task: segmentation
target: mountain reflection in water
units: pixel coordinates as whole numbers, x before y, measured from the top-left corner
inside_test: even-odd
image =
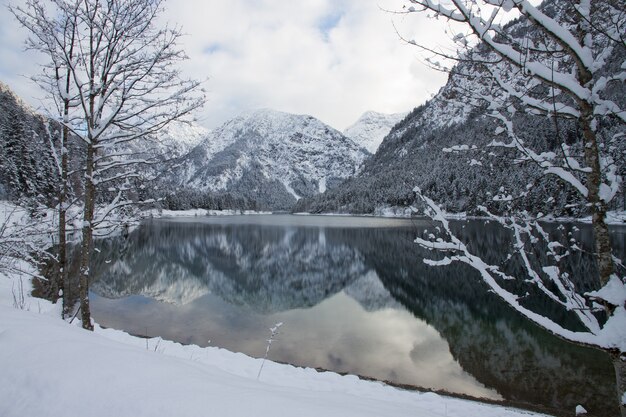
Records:
[[[98,242],[99,250],[94,261],[92,313],[100,324],[141,335],[160,336],[168,339],[205,346],[209,344],[259,357],[264,354],[268,330],[275,322],[285,322],[269,356],[273,360],[355,374],[474,396],[533,404],[558,413],[573,411],[578,403],[600,416],[614,412],[613,370],[609,358],[600,351],[578,347],[558,339],[520,317],[485,289],[476,273],[461,264],[433,268],[422,263],[423,256],[433,256],[417,247],[412,239],[431,224],[421,221],[339,217],[252,216],[240,217],[152,221],[141,226],[126,239],[116,238]],[[457,225],[461,234],[474,237],[474,250],[495,260],[509,243],[509,236],[497,227],[476,221]],[[527,301],[572,328],[577,326],[576,320],[553,307],[531,291]],[[591,261],[582,254],[569,260],[583,278],[594,267]],[[594,287],[581,278],[580,287]],[[578,235],[586,245],[584,230]]]

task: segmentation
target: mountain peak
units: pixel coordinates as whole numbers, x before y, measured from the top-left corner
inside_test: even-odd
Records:
[[[304,114],[293,114],[267,108],[262,108],[247,111],[225,124],[235,126],[239,129],[252,129],[263,136],[269,135],[271,136],[277,133],[287,133],[291,131],[299,131],[303,130],[307,133],[317,137],[323,137],[328,136],[328,132],[332,132],[341,135],[340,132],[312,116]]]
[[[346,129],[343,134],[352,139],[359,145],[367,149],[370,153],[374,154],[382,141],[392,128],[406,116],[406,113],[385,114],[373,111],[365,111],[354,124]]]
[[[158,141],[164,149],[169,149],[174,156],[180,156],[186,154],[190,150],[201,142],[209,134],[209,130],[192,121],[173,121],[158,133]]]

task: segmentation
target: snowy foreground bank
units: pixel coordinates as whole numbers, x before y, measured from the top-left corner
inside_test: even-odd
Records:
[[[116,330],[98,328],[92,333],[56,318],[58,308],[45,301],[26,296],[21,309],[12,307],[19,278],[0,276],[0,415],[4,417],[49,416],[150,416],[267,416],[362,417],[373,416],[524,417],[540,415],[526,411],[484,404],[427,393],[410,392],[348,376],[267,362],[258,381],[256,380],[262,361],[221,349],[182,345],[159,339],[141,339]],[[23,286],[27,292],[31,286],[26,280]]]

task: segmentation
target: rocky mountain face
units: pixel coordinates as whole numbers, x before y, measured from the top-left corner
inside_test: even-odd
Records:
[[[352,125],[344,130],[343,134],[351,139],[359,145],[365,148],[372,154],[376,153],[379,146],[383,140],[395,125],[401,121],[407,113],[385,114],[372,111],[367,111]]]
[[[339,132],[311,116],[290,114],[265,109],[251,112],[231,120],[208,134],[204,140],[181,159],[174,183],[178,191],[182,189],[214,195],[229,194],[233,198],[252,200],[255,207],[276,210],[289,210],[299,199],[323,193],[355,174],[369,153]]]
[[[198,207],[215,209],[238,208],[288,210],[301,198],[323,193],[355,174],[369,153],[346,136],[311,116],[288,114],[270,110],[256,110],[231,120],[211,132],[194,123],[174,122],[152,137],[143,138],[127,145],[134,155],[154,163],[137,166],[140,177],[158,177],[157,185],[137,181],[137,199],[166,198],[166,207],[176,209]],[[6,85],[0,85],[0,197],[14,200],[35,198],[48,205],[53,205],[60,178],[55,155],[61,133],[60,124],[37,113],[24,104]],[[72,139],[70,152],[74,171],[79,173],[83,150],[77,139]],[[80,176],[72,179],[74,191],[80,193]],[[108,197],[105,189],[102,194],[103,202]],[[128,153],[127,148],[117,150]]]
[[[452,212],[473,211],[478,205],[490,200],[490,193],[496,192],[502,187],[512,192],[522,190],[538,173],[534,166],[516,167],[517,176],[510,176],[511,169],[508,158],[495,158],[483,161],[485,155],[480,152],[491,140],[496,125],[481,113],[447,101],[441,95],[417,108],[386,137],[375,155],[366,161],[360,172],[337,188],[322,195],[301,201],[295,206],[296,211],[325,212],[363,213],[378,214],[388,209],[401,209],[415,204],[414,188],[418,186],[430,197]],[[555,183],[546,180],[537,182],[526,200],[528,210],[549,212],[555,204],[545,205],[545,194]],[[540,131],[550,132],[550,120],[524,115],[525,123],[533,128],[527,129],[528,137],[536,137]],[[564,190],[558,202],[560,206],[577,203],[576,197]],[[460,144],[465,144],[474,150],[465,153],[443,152]]]

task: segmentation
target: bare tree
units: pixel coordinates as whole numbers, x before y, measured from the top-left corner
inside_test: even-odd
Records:
[[[457,34],[452,37],[458,48],[455,53],[425,46],[414,40],[408,40],[438,58],[428,60],[433,66],[450,71],[457,77],[472,78],[471,84],[458,83],[456,100],[470,106],[481,107],[497,124],[490,147],[508,150],[513,164],[532,163],[542,175],[554,178],[577,192],[592,215],[599,290],[584,294],[576,287],[567,272],[559,269],[559,260],[578,248],[564,246],[550,238],[538,221],[527,213],[510,213],[506,216],[495,216],[483,207],[485,214],[511,230],[514,237],[514,251],[524,265],[525,275],[518,277],[509,276],[499,265],[491,265],[472,253],[468,246],[455,235],[446,220],[446,213],[419,189],[415,190],[430,215],[441,224],[441,234],[416,239],[421,246],[445,252],[447,257],[439,261],[427,261],[434,265],[463,262],[478,270],[490,289],[527,318],[564,339],[600,348],[612,354],[622,416],[626,415],[626,309],[625,277],[616,272],[622,263],[612,251],[606,216],[608,207],[622,187],[623,157],[623,141],[626,136],[626,111],[624,99],[626,72],[626,4],[622,1],[546,1],[538,8],[528,0],[409,0],[404,13],[427,13],[446,20]],[[524,296],[511,292],[503,282],[511,279],[522,279],[534,285],[549,299],[577,315],[587,332],[574,332],[526,307],[521,300]],[[554,120],[557,143],[553,150],[522,141],[515,123],[519,111],[542,115]],[[544,246],[550,262],[541,266],[529,259],[528,252],[537,246]],[[575,124],[579,133],[571,144],[561,136],[560,123]],[[502,190],[493,198],[504,203],[520,196],[511,196]],[[446,151],[461,151],[470,147],[457,146]],[[598,319],[597,312],[603,311],[607,319]],[[521,17],[507,26],[501,22]],[[452,68],[445,62],[458,64]]]
[[[13,15],[32,33],[27,45],[44,53],[50,61],[42,84],[59,104],[63,124],[70,133],[81,139],[85,153],[85,161],[83,169],[83,209],[81,255],[79,283],[81,317],[84,329],[92,329],[89,304],[89,267],[95,228],[111,214],[133,203],[126,195],[133,190],[133,180],[142,176],[137,167],[151,163],[141,151],[140,141],[150,137],[174,120],[181,119],[203,104],[204,98],[200,92],[198,82],[182,78],[176,64],[187,57],[177,45],[182,35],[178,28],[156,28],[156,20],[163,9],[161,0],[52,0],[48,2],[29,0],[25,7],[12,8]],[[99,198],[104,196],[111,197],[102,202]]]

